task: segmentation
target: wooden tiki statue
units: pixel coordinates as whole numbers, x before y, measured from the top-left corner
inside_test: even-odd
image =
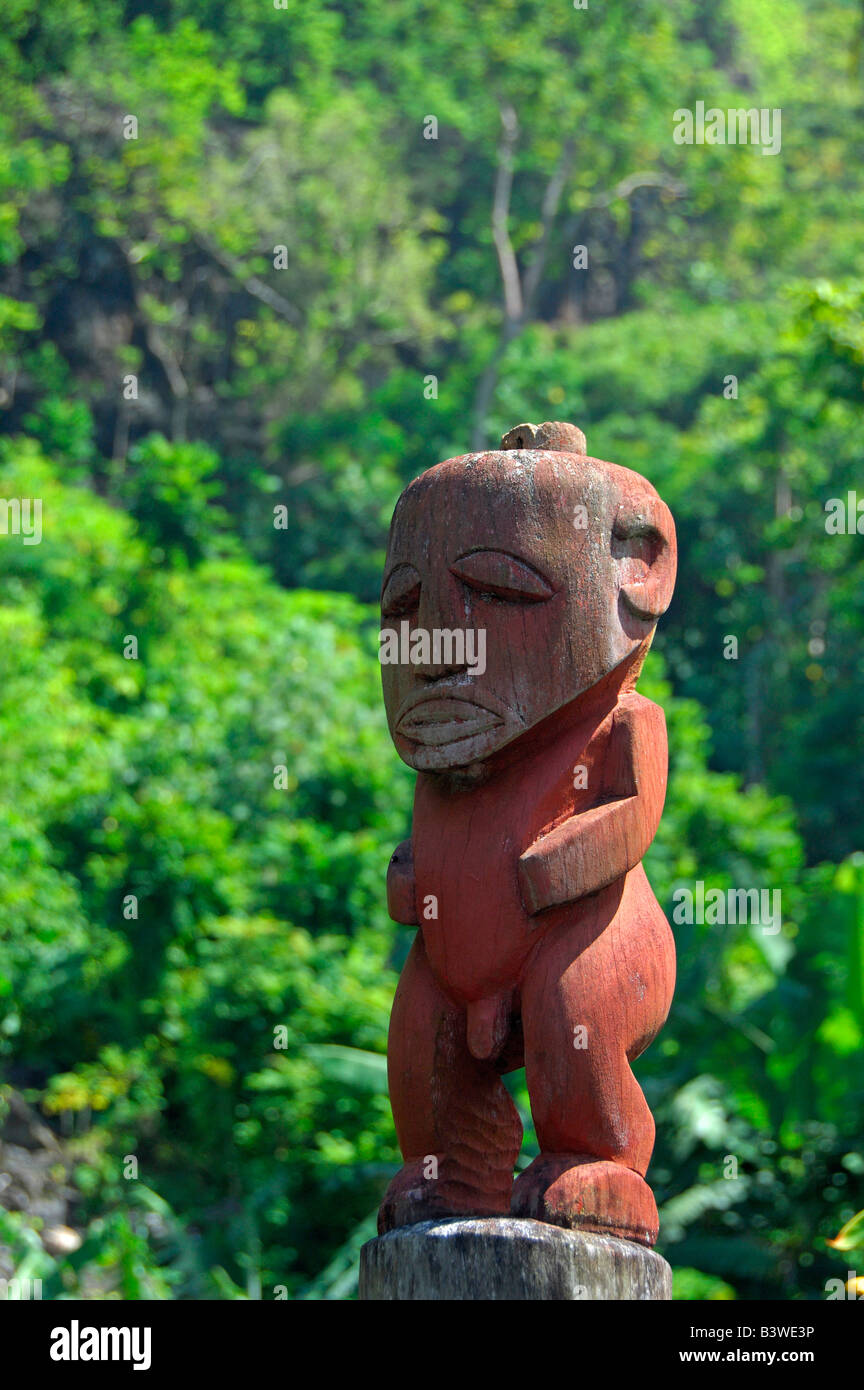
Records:
[[[394,921],[419,927],[396,992],[389,1036],[390,1096],[404,1164],[386,1193],[379,1215],[380,1231],[445,1215],[517,1215],[654,1244],[658,1227],[656,1202],[645,1178],[654,1140],[654,1120],[629,1065],[656,1036],[669,1011],[674,985],[674,943],[641,864],[659,822],[666,789],[667,753],[664,712],[635,690],[657,620],[670,603],[677,569],[672,515],[649,482],[631,470],[586,456],[584,435],[570,424],[519,425],[503,438],[501,450],[452,458],[430,469],[405,488],[393,516],[382,596],[382,678],[389,728],[399,756],[418,773],[411,838],[396,849],[388,870],[388,907]],[[522,1124],[500,1076],[523,1064],[541,1153],[513,1184]]]

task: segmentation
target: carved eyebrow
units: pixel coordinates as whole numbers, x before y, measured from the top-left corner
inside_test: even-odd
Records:
[[[410,564],[404,563],[396,566],[387,578],[382,591],[381,608],[384,613],[396,613],[406,611],[414,606],[419,597],[421,580],[418,571]]]
[[[553,596],[554,588],[535,568],[524,561],[506,552],[480,548],[458,558],[450,567],[451,573],[477,591],[507,600],[526,602],[542,602]]]

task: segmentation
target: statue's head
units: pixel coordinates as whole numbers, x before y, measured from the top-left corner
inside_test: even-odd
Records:
[[[502,450],[448,459],[416,478],[401,495],[392,520],[382,593],[382,678],[389,728],[400,757],[416,770],[449,771],[481,763],[619,670],[632,673],[647,650],[657,621],[671,601],[676,569],[676,540],[671,514],[647,479],[625,468],[585,456],[585,438],[572,424],[520,425],[503,437]]]

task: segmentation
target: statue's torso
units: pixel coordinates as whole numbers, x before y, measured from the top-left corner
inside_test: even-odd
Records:
[[[439,982],[456,1001],[467,1003],[513,988],[544,923],[526,913],[519,893],[518,857],[540,836],[568,817],[587,809],[602,797],[604,763],[613,717],[613,710],[599,723],[595,720],[563,731],[554,741],[522,757],[480,785],[455,790],[433,774],[420,774],[417,781],[412,836],[417,909],[428,958]],[[429,916],[429,897],[437,900],[437,918]],[[587,778],[575,770],[584,766]],[[566,910],[578,912],[578,902]],[[587,786],[573,786],[586,779]]]

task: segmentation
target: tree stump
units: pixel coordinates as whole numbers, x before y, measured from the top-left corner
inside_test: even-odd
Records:
[[[673,1271],[664,1259],[646,1246],[614,1237],[580,1232],[532,1220],[508,1218],[454,1218],[399,1227],[367,1243],[361,1251],[359,1299],[369,1301],[508,1300],[512,1301],[631,1300],[670,1300]]]

